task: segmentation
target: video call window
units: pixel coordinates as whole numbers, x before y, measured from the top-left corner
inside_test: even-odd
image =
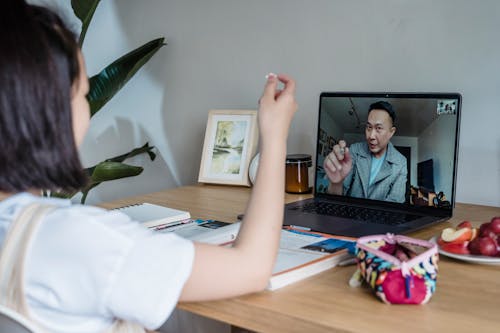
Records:
[[[404,194],[404,204],[444,207],[452,201],[456,154],[457,119],[458,99],[420,98],[410,98],[398,97],[392,98],[370,97],[351,97],[335,96],[322,98],[320,109],[316,167],[317,165],[316,189],[318,193],[328,193],[329,180],[323,168],[324,159],[340,140],[344,140],[349,148],[353,144],[367,142],[366,127],[369,108],[371,104],[381,101],[388,102],[392,107],[396,115],[395,132],[390,140],[395,149],[406,159],[407,169],[407,176]]]

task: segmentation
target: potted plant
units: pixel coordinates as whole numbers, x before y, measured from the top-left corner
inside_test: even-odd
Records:
[[[89,82],[90,88],[87,98],[89,102],[92,117],[117,93],[156,52],[166,44],[163,37],[160,37],[150,41],[122,56],[107,66],[97,74],[90,77]],[[134,149],[127,153],[122,154],[107,159],[86,169],[90,179],[89,183],[85,188],[81,189],[82,194],[81,203],[85,203],[89,191],[103,182],[128,177],[132,177],[142,173],[143,168],[139,166],[134,166],[122,162],[129,158],[141,154],[147,154],[151,160],[155,159],[156,155],[153,151],[154,147],[147,142],[142,146]],[[82,27],[79,39],[79,44],[81,48],[84,42],[87,30],[91,22],[93,16],[101,0],[71,0],[71,5],[75,14],[82,23]],[[51,193],[52,196],[73,197],[77,192],[71,193]]]

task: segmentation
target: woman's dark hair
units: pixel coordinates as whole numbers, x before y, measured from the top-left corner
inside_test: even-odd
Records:
[[[5,4],[0,16],[0,192],[17,192],[31,189],[64,190],[70,191],[78,189],[85,185],[87,177],[81,165],[74,138],[72,123],[71,101],[73,84],[78,84],[79,75],[87,75],[79,71],[79,49],[75,37],[66,27],[58,16],[46,8],[27,4],[20,0],[9,0]]]

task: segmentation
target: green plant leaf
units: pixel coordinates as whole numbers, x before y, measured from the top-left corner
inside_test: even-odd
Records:
[[[92,116],[100,110],[135,74],[158,50],[166,44],[163,37],[153,40],[124,55],[105,68],[98,74],[90,78],[89,82],[90,86],[90,90],[87,96],[90,106]]]
[[[71,0],[71,5],[75,15],[79,18],[82,23],[82,27],[79,39],[79,44],[81,48],[86,35],[86,33],[89,25],[91,21],[97,7],[100,1],[101,0]]]
[[[88,194],[90,190],[99,185],[103,182],[123,178],[136,176],[142,173],[143,169],[142,167],[134,166],[118,162],[105,161],[100,163],[93,167],[87,169],[86,168],[87,172],[91,172],[90,183],[83,189],[81,191],[83,195],[81,199],[81,203],[84,204],[86,200]]]
[[[105,68],[98,74],[89,79],[90,90],[87,96],[90,106],[92,116],[102,108],[135,74],[159,49],[165,45],[164,38],[158,38],[143,45],[121,57]],[[152,161],[157,157],[153,150],[155,148],[148,143],[127,153],[110,158],[92,167],[85,169],[89,176],[90,180],[89,184],[80,192],[84,193],[80,202],[84,203],[90,190],[98,185],[102,182],[122,178],[136,176],[142,172],[143,168],[120,163],[126,159],[146,152]],[[82,23],[82,28],[79,40],[80,48],[83,44],[87,30],[100,0],[71,0],[71,5],[75,14]],[[61,192],[44,193],[48,195],[62,197],[71,197],[77,192],[71,193]]]
[[[84,189],[80,192],[82,192],[82,196],[80,202],[81,204],[85,204],[87,196],[91,189],[95,187],[101,183],[95,183],[97,184],[92,184],[88,186]]]
[[[106,161],[121,162],[122,162],[126,159],[133,157],[140,154],[147,153],[152,161],[156,158],[156,154],[152,151],[155,147],[149,145],[149,142],[146,142],[142,147],[136,148],[131,151],[128,153],[113,157],[113,158],[106,159]]]
[[[91,176],[91,182],[95,183],[129,177],[139,175],[143,171],[143,167],[134,166],[119,162],[104,161],[95,166]]]
[[[110,158],[96,165],[85,169],[90,179],[89,184],[80,191],[83,193],[81,204],[85,203],[86,196],[91,189],[97,186],[102,182],[122,178],[135,176],[139,174],[143,171],[143,168],[120,163],[129,158],[142,154],[147,153],[152,161],[156,158],[156,154],[152,151],[155,147],[149,145],[148,141],[142,146],[134,149],[127,153]],[[46,196],[62,198],[70,198],[79,192],[77,191],[70,192],[60,191],[54,191],[50,192],[44,191],[43,196]]]

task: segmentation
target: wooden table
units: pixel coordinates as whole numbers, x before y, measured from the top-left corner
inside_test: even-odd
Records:
[[[236,298],[218,301],[189,303],[179,303],[179,308],[240,327],[259,332],[406,332],[500,332],[500,266],[470,264],[441,256],[436,292],[428,304],[419,306],[385,305],[376,298],[368,288],[350,288],[347,283],[356,266],[337,267],[274,292],[266,291]],[[149,202],[190,211],[193,217],[218,219],[225,221],[235,221],[238,214],[243,212],[250,193],[248,188],[208,185],[182,187],[170,190],[119,200],[102,206],[110,208],[135,202]],[[500,208],[457,203],[454,217],[450,220],[417,232],[411,236],[428,239],[447,226],[455,225],[464,220],[468,220],[478,225],[500,214]],[[285,201],[290,202],[307,197],[307,195],[287,195]]]

